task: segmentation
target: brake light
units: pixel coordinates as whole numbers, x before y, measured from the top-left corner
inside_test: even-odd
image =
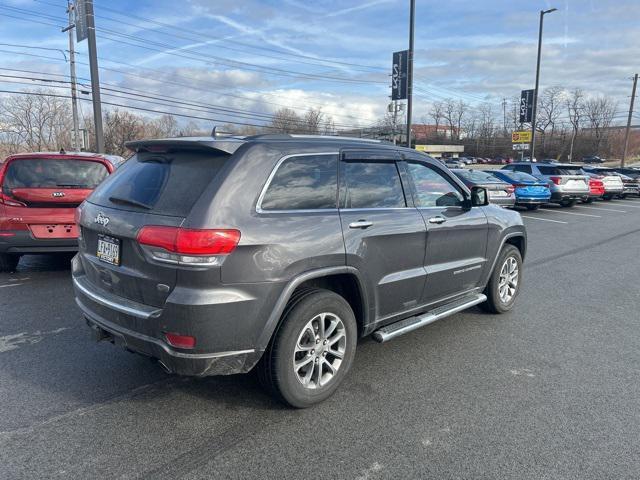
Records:
[[[165,337],[168,344],[174,347],[185,349],[193,349],[196,344],[196,338],[192,336],[182,335],[175,333],[165,333]]]
[[[506,186],[506,190],[508,194],[510,194],[514,193],[515,189],[515,187],[511,185],[507,187]]]
[[[0,193],[0,204],[16,207],[24,207],[28,206],[26,204],[15,199],[3,193]]]
[[[554,184],[559,185],[562,183],[562,179],[561,177],[553,176],[549,178]]]
[[[153,257],[157,260],[170,263],[204,265],[215,265],[221,263],[221,256],[226,256],[234,251],[240,240],[241,234],[239,230],[231,229],[187,229],[178,227],[162,226],[145,226],[139,232],[137,236],[138,243],[149,248]]]

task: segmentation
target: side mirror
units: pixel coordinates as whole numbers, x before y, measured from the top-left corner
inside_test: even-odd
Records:
[[[481,206],[485,206],[489,204],[488,191],[484,188],[475,186],[471,188],[471,206],[474,207]]]

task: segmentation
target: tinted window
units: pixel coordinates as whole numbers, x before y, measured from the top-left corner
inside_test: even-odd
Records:
[[[484,183],[488,182],[493,183],[502,182],[493,175],[489,173],[477,170],[455,170],[454,173],[460,178],[469,181],[473,183]]]
[[[362,162],[343,162],[344,182],[342,205],[346,208],[383,208],[406,207],[405,198],[396,165],[392,162],[375,162],[370,163]]]
[[[143,152],[135,155],[126,162],[99,187],[91,198],[91,202],[128,210],[142,210],[172,216],[186,216],[205,189],[215,177],[230,155],[199,152],[151,153]]]
[[[513,167],[514,171],[517,171],[530,174],[532,173],[532,169],[530,165],[516,165]]]
[[[457,188],[450,181],[437,171],[423,164],[413,163],[408,163],[408,168],[409,174],[413,182],[415,190],[415,197],[414,202],[416,207],[458,206],[462,204],[464,197]]]
[[[501,171],[499,174],[512,181],[519,182],[537,182],[537,179],[531,175],[521,172]]]
[[[8,167],[3,185],[5,189],[22,188],[95,188],[108,175],[108,171],[102,163],[84,160],[40,159],[18,159],[10,162]]]
[[[272,179],[262,200],[261,208],[265,210],[336,209],[337,181],[337,155],[310,155],[292,157],[284,161],[279,167]]]

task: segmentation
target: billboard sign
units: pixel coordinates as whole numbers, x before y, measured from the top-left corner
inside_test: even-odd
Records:
[[[532,136],[532,132],[529,130],[525,131],[518,131],[512,132],[512,143],[530,143],[531,141]]]
[[[393,53],[392,80],[392,100],[400,100],[407,99],[408,89],[408,50],[396,52]]]

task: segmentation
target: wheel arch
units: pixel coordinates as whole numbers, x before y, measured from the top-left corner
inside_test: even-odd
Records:
[[[299,275],[287,283],[270,314],[257,343],[257,348],[262,351],[266,349],[279,325],[284,312],[287,305],[296,293],[307,288],[320,288],[332,291],[342,296],[350,305],[356,318],[359,336],[363,333],[369,321],[369,302],[365,284],[358,270],[353,267],[339,266],[312,270]]]

